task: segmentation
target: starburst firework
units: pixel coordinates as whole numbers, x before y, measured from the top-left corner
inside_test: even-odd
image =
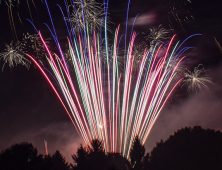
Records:
[[[150,31],[149,35],[144,37],[144,38],[150,42],[150,51],[152,51],[153,47],[154,49],[155,44],[160,43],[158,42],[169,40],[170,38],[169,34],[173,31],[170,29],[168,29],[162,28],[162,25],[157,26],[159,27],[154,27],[150,29]]]
[[[49,55],[48,54],[46,51],[44,46],[38,34],[33,34],[25,33],[27,34],[23,34],[23,37],[21,45],[24,52],[31,54],[43,65],[44,65],[43,63],[45,56]],[[49,44],[49,40],[51,39],[48,39],[44,42],[47,44]]]
[[[6,44],[6,47],[5,52],[0,53],[0,59],[3,59],[5,63],[4,64],[2,68],[2,70],[3,70],[6,63],[8,63],[10,68],[13,69],[11,68],[18,65],[16,64],[20,64],[23,65],[27,67],[27,69],[29,69],[30,61],[24,57],[24,53],[20,42],[18,42],[14,45],[13,46],[13,42],[12,40],[10,44]]]
[[[73,7],[71,17],[68,19],[72,24],[74,31],[78,33],[81,31],[83,31],[88,27],[89,28],[89,32],[91,33],[94,31],[92,30],[98,31],[100,28],[102,22],[102,26],[105,20],[101,19],[105,17],[103,7],[102,9],[102,4],[98,3],[94,0],[76,0],[72,6]],[[86,25],[87,22],[87,26]]]
[[[188,86],[188,91],[196,91],[197,93],[197,90],[202,88],[203,86],[206,89],[208,89],[208,86],[205,84],[208,83],[213,84],[213,82],[212,82],[210,77],[208,76],[206,72],[208,71],[203,68],[205,67],[201,68],[200,67],[204,65],[201,64],[196,67],[195,67],[193,72],[188,70],[187,69],[187,73],[185,73],[184,77],[186,78],[183,80],[184,84]]]
[[[136,46],[135,45],[133,49],[134,61],[134,70],[137,71],[138,71],[143,57],[145,49],[146,49],[148,45],[143,41],[142,43]]]

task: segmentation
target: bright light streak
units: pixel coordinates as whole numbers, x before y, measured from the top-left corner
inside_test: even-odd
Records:
[[[157,45],[152,48],[152,51],[149,51],[145,48],[139,67],[138,74],[136,78],[133,75],[134,58],[133,51],[134,43],[136,36],[136,32],[133,32],[126,52],[126,59],[123,72],[119,73],[118,56],[118,37],[120,25],[116,30],[113,40],[113,47],[110,54],[107,49],[105,54],[102,50],[105,49],[100,46],[102,39],[101,37],[105,37],[105,45],[108,50],[108,41],[106,25],[105,23],[104,34],[95,32],[89,33],[86,22],[84,25],[84,36],[79,35],[77,36],[71,35],[68,39],[70,57],[75,76],[71,73],[64,59],[64,55],[62,51],[59,43],[56,37],[55,38],[61,56],[52,55],[40,33],[39,34],[49,56],[48,61],[55,78],[59,85],[60,93],[57,89],[53,82],[47,75],[37,61],[27,54],[28,57],[35,63],[49,83],[58,98],[63,106],[79,134],[89,146],[92,139],[98,139],[102,141],[106,152],[121,152],[123,156],[128,157],[132,142],[135,136],[138,136],[142,142],[144,144],[157,118],[173,91],[183,79],[175,80],[176,71],[185,57],[180,57],[183,50],[179,49],[178,42],[173,49],[172,45],[175,35],[167,46]],[[104,57],[100,54],[104,54],[107,61],[105,72],[103,67]]]

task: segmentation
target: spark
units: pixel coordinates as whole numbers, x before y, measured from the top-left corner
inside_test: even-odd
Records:
[[[38,61],[43,65],[44,65],[43,60],[48,53],[47,53],[43,44],[38,34],[29,34],[28,32],[25,34],[23,34],[23,38],[21,44],[22,47],[25,53],[33,54]],[[48,39],[44,42],[48,45],[50,39]]]
[[[13,0],[4,0],[4,2],[8,5],[6,6],[12,5],[13,7]],[[15,3],[16,1],[19,5],[20,1],[18,0],[14,0]],[[0,0],[0,5],[2,1],[3,0]]]
[[[29,69],[30,61],[24,57],[24,53],[22,47],[21,49],[21,45],[20,42],[15,43],[15,45],[13,45],[13,41],[12,40],[10,44],[6,44],[6,47],[5,52],[0,53],[0,59],[3,59],[4,61],[3,67],[2,68],[2,72],[3,70],[5,65],[7,62],[9,66],[12,70],[12,67],[17,66],[17,64],[19,64],[23,65],[27,67],[27,69]]]
[[[178,25],[184,32],[186,35],[185,27],[184,29],[185,24],[189,24],[194,20],[194,16],[192,14],[194,10],[193,9],[193,4],[191,0],[176,1],[174,0],[173,3],[174,4],[170,7],[170,11],[168,13],[168,19],[170,23],[170,27],[173,28],[177,28]],[[195,26],[195,22],[194,25],[192,26]]]
[[[143,41],[140,45],[134,46],[133,53],[134,57],[135,55],[134,62],[134,70],[137,71],[138,71],[139,68],[144,54],[144,50],[146,49],[148,45]]]
[[[222,55],[222,48],[220,44],[214,36],[214,38],[215,42],[221,53]]]
[[[103,126],[99,124],[98,123],[98,126],[101,130],[103,127]]]
[[[213,82],[212,82],[210,77],[206,74],[207,70],[205,70],[203,66],[203,68],[199,68],[204,65],[201,64],[196,67],[195,67],[193,72],[192,72],[188,70],[187,71],[184,76],[186,78],[182,81],[185,83],[183,84],[188,86],[188,91],[196,91],[197,93],[197,90],[202,88],[203,86],[206,89],[208,89],[208,86],[205,84],[208,83],[213,84]]]
[[[73,10],[70,18],[67,19],[72,23],[72,25],[74,30],[78,33],[81,31],[84,31],[86,27],[86,23],[87,23],[90,33],[93,33],[93,29],[94,30],[98,31],[100,29],[101,21],[103,26],[104,20],[101,19],[105,17],[103,7],[102,9],[102,4],[99,3],[94,0],[76,0],[72,6],[73,6]]]
[[[170,38],[169,34],[173,31],[170,29],[161,28],[162,26],[163,25],[159,25],[156,29],[156,27],[151,28],[150,31],[149,35],[144,37],[147,41],[148,39],[150,43],[150,51],[152,51],[153,47],[154,49],[155,44],[160,43],[158,42],[169,40]]]

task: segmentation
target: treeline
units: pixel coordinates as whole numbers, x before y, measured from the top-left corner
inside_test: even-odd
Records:
[[[0,154],[0,170],[222,170],[222,134],[220,131],[208,130],[210,129],[205,130],[198,126],[191,128],[184,128],[179,130],[172,135],[165,141],[161,140],[156,145],[150,153],[145,154],[145,149],[143,145],[141,145],[139,138],[135,136],[130,153],[130,159],[128,160],[117,153],[106,153],[104,149],[101,141],[95,140],[91,142],[92,147],[83,147],[81,144],[76,153],[72,155],[73,162],[69,165],[68,163],[59,151],[57,151],[51,155],[46,155],[38,154],[37,149],[30,143],[24,142],[20,144],[16,144],[4,150]]]

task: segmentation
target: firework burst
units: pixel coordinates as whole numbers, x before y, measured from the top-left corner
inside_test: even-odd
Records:
[[[80,31],[84,31],[86,28],[86,22],[89,29],[90,33],[93,33],[93,30],[98,31],[100,28],[102,22],[102,26],[104,22],[103,18],[105,17],[104,9],[103,11],[102,4],[98,3],[94,0],[76,0],[72,6],[73,8],[72,13],[70,18],[67,19],[71,22],[71,23],[75,32],[79,33]]]
[[[177,70],[184,58],[180,55],[186,50],[180,49],[179,41],[174,47],[173,44],[175,36],[173,36],[167,45],[162,45],[160,41],[165,40],[167,36],[168,31],[162,28],[152,29],[150,35],[152,50],[148,50],[145,46],[138,50],[139,56],[133,50],[137,32],[133,32],[128,43],[127,51],[124,52],[125,55],[124,68],[121,74],[118,63],[120,39],[119,34],[120,26],[116,29],[114,34],[113,43],[109,44],[107,30],[107,18],[102,22],[104,30],[100,31],[89,25],[91,14],[87,13],[95,3],[95,1],[79,1],[72,5],[77,5],[75,16],[80,16],[75,19],[76,25],[70,20],[71,23],[67,30],[74,30],[79,26],[83,32],[78,35],[71,31],[68,40],[69,51],[65,55],[62,50],[55,30],[53,25],[52,34],[58,48],[59,54],[55,54],[50,51],[45,41],[40,32],[38,33],[47,54],[46,58],[51,69],[51,74],[45,71],[36,59],[30,55],[26,54],[29,59],[33,62],[47,80],[53,90],[64,108],[77,131],[86,144],[90,145],[91,139],[97,139],[102,141],[106,152],[120,152],[124,156],[129,158],[129,153],[133,139],[138,136],[143,144],[144,144],[156,120],[172,92],[183,79],[182,77],[174,81]],[[137,77],[133,76],[133,69],[137,61]],[[92,4],[88,6],[83,2],[91,2]],[[74,70],[75,75],[73,78],[71,72]],[[71,63],[68,68],[67,59]],[[53,81],[49,78],[54,74]],[[75,84],[73,79],[78,80]],[[64,17],[66,23],[68,19]],[[106,64],[103,64],[105,59]],[[25,64],[21,61],[20,64]],[[88,31],[90,28],[92,32]]]
[[[43,44],[38,34],[33,34],[25,33],[27,34],[23,34],[23,38],[21,44],[22,48],[25,53],[33,54],[38,61],[43,65],[46,54],[47,55],[49,54],[47,53]],[[48,45],[50,39],[48,39],[44,42]]]
[[[73,62],[73,66],[78,82],[78,91],[72,80],[67,64],[60,59],[57,55],[53,56],[49,51],[49,56],[48,61],[62,92],[63,98],[56,89],[55,86],[35,59],[28,55],[33,62],[37,65],[49,82],[70,117],[78,132],[83,138],[86,144],[90,144],[91,139],[98,139],[103,141],[106,152],[121,152],[124,156],[128,157],[132,141],[137,134],[144,144],[159,114],[173,90],[182,79],[178,80],[175,85],[171,88],[170,84],[174,78],[177,69],[183,58],[169,64],[171,60],[174,60],[174,50],[169,53],[173,39],[165,50],[164,55],[158,51],[163,47],[154,48],[152,55],[145,49],[136,80],[132,76],[134,62],[134,58],[132,51],[136,33],[133,33],[132,39],[129,43],[129,51],[127,55],[126,68],[123,74],[119,73],[117,61],[117,53],[118,49],[117,45],[119,26],[115,35],[112,53],[112,61],[108,60],[108,64],[104,73],[101,62],[100,49],[100,40],[94,32],[95,41],[94,46],[90,46],[89,34],[87,44],[89,50],[84,51],[84,46],[82,42],[85,38],[79,37],[77,43],[74,47],[69,40],[69,51]],[[81,97],[77,96],[79,92]],[[48,49],[42,38],[47,50]]]
[[[168,29],[162,28],[162,25],[157,26],[159,27],[154,27],[150,29],[150,31],[149,35],[144,37],[144,38],[150,42],[150,50],[151,52],[154,47],[155,45],[156,44],[160,42],[163,41],[163,42],[167,40],[167,42],[170,38],[169,34],[173,31],[170,29]]]
[[[18,42],[14,45],[13,46],[13,42],[12,40],[10,44],[6,44],[6,47],[5,52],[0,53],[0,59],[3,59],[4,60],[4,64],[2,68],[2,70],[3,70],[6,63],[8,63],[9,66],[12,70],[12,67],[17,66],[17,64],[19,64],[23,65],[27,67],[27,69],[29,69],[30,61],[24,57],[24,53],[20,42]]]
[[[195,91],[197,92],[198,88],[200,91],[202,87],[206,89],[208,89],[208,86],[205,84],[208,83],[213,84],[213,82],[212,82],[210,77],[207,75],[207,71],[209,70],[205,70],[203,66],[202,64],[201,64],[196,67],[195,67],[193,72],[188,70],[187,71],[184,76],[186,78],[182,81],[185,83],[183,84],[188,86],[188,91]],[[202,67],[203,67],[203,68],[199,68]]]
[[[134,59],[134,70],[137,71],[138,71],[143,57],[145,49],[146,49],[148,45],[143,41],[141,44],[136,46],[134,45],[133,51]]]

